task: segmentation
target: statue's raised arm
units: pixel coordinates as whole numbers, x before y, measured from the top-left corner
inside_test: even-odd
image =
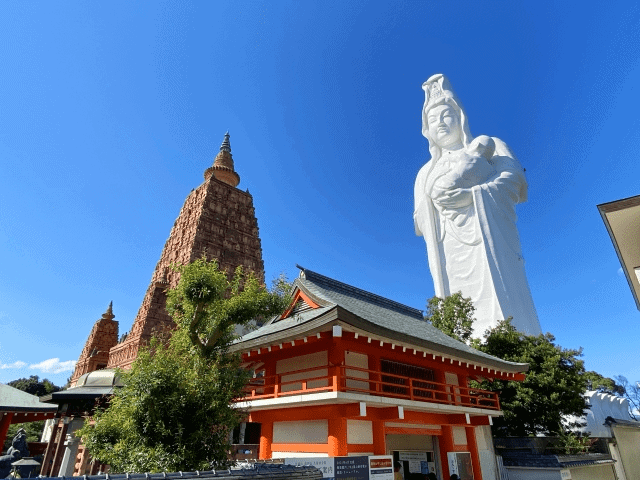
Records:
[[[527,199],[527,185],[524,170],[507,145],[499,138],[483,135],[475,138],[471,136],[467,117],[448,80],[441,74],[436,74],[424,83],[425,101],[422,113],[422,133],[428,139],[431,158],[420,170],[416,179],[414,222],[416,234],[425,238],[430,270],[433,278],[436,295],[443,298],[460,290],[464,297],[470,297],[476,308],[475,335],[480,335],[499,320],[512,316],[514,324],[519,331],[531,334],[541,333],[537,316],[526,277],[516,224],[515,205]]]

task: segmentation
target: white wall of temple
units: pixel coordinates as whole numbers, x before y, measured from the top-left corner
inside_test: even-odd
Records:
[[[373,427],[371,421],[354,420],[348,419],[347,422],[347,444],[364,444],[369,445],[373,444]]]
[[[273,422],[273,443],[280,443],[315,444],[326,444],[328,441],[328,419],[320,420],[290,421],[278,422]]]
[[[305,458],[309,457],[316,458],[325,458],[329,457],[328,453],[306,452],[287,452],[273,451],[271,459],[292,458]]]

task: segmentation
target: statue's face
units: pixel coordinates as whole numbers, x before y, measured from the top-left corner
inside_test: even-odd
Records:
[[[460,140],[462,132],[460,117],[456,109],[448,104],[442,104],[430,109],[427,116],[428,126],[428,131],[431,138],[439,147],[444,148],[450,147]]]

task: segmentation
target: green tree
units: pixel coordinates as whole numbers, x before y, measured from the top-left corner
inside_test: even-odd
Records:
[[[464,298],[460,291],[443,299],[439,297],[435,296],[428,300],[425,320],[451,337],[462,342],[477,345],[479,341],[472,338],[475,307],[474,307],[470,298]]]
[[[494,419],[494,434],[501,436],[556,435],[564,433],[563,418],[568,415],[579,417],[583,416],[586,403],[583,395],[587,387],[584,364],[579,358],[582,354],[582,350],[565,349],[555,343],[555,337],[549,333],[544,335],[530,336],[518,332],[509,320],[499,321],[497,326],[487,331],[484,343],[479,347],[482,351],[505,360],[529,364],[529,369],[523,382],[498,380],[482,382],[481,388],[499,392],[501,405],[505,416]]]
[[[28,378],[22,378],[6,383],[8,385],[31,394],[39,397],[62,390],[60,388],[47,379],[40,381],[38,375],[33,375]]]
[[[31,376],[28,378],[22,378],[6,383],[8,385],[36,396],[41,396],[62,390],[47,379],[40,380],[38,376]],[[19,428],[24,428],[27,436],[27,442],[39,442],[44,428],[44,421],[37,421],[35,422],[30,422],[11,424],[8,430],[3,447],[3,452],[9,448],[12,440]]]
[[[227,465],[228,434],[244,417],[246,413],[233,407],[233,401],[241,397],[249,372],[240,368],[239,356],[228,351],[235,325],[244,325],[257,317],[266,317],[281,313],[288,304],[287,288],[280,281],[270,293],[253,275],[244,275],[240,268],[230,282],[215,262],[202,259],[178,269],[182,275],[179,285],[168,294],[167,308],[176,323],[176,328],[170,338],[155,337],[148,348],[142,350],[129,372],[121,372],[124,384],[112,397],[108,408],[96,412],[93,425],[88,422],[79,432],[92,456],[111,467],[111,472],[146,472],[199,470]]]
[[[596,390],[601,393],[606,393],[619,396],[624,395],[625,391],[624,387],[611,378],[605,377],[594,371],[585,371],[585,377],[587,381],[587,390]]]

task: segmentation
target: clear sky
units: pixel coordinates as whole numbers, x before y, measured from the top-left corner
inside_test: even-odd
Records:
[[[212,2],[5,2],[0,31],[0,383],[34,374],[64,385],[92,327],[111,302],[122,333],[130,329],[162,249],[187,194],[203,181],[203,172],[211,164],[228,129],[240,186],[253,194],[260,230],[267,280],[285,271],[292,280],[298,273],[295,264],[420,309],[434,293],[423,240],[413,230],[413,184],[419,168],[429,159],[428,144],[421,134],[422,83],[434,73],[446,73],[466,109],[472,134],[496,135],[509,144],[527,171],[530,200],[518,207],[518,223],[530,285],[543,330],[553,333],[564,348],[583,348],[587,369],[640,381],[639,336],[640,317],[596,204],[640,194],[640,119],[640,9],[636,3],[546,2],[371,2],[367,1],[269,2],[231,0]]]

